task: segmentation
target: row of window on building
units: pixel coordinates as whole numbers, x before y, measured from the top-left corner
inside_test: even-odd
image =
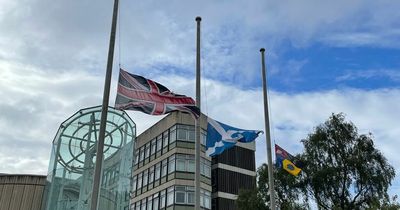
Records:
[[[131,204],[131,210],[155,210],[164,209],[175,204],[176,205],[195,205],[195,190],[193,186],[172,186],[168,188],[147,197],[141,200]],[[206,209],[211,209],[211,192],[203,189],[200,189],[200,206]]]
[[[114,184],[118,182],[119,174],[119,164],[116,164],[111,167],[104,169],[102,181],[102,186],[109,186]]]
[[[151,158],[149,157],[157,154],[155,153],[163,153],[163,149],[169,150],[168,147],[176,142],[176,141],[195,142],[195,135],[194,126],[186,125],[174,125],[166,131],[161,134],[138,149],[136,150],[137,152],[134,164],[135,165],[145,160]],[[206,135],[204,129],[201,134],[201,140],[202,145],[205,145],[205,141]]]
[[[195,159],[194,155],[182,154],[174,154],[145,170],[133,177],[133,182],[132,180],[133,187],[133,191],[139,190],[142,188],[147,188],[148,184],[152,189],[153,183],[157,182],[168,174],[175,172],[186,172],[195,173]],[[200,171],[202,175],[208,178],[211,178],[211,161],[201,157]]]

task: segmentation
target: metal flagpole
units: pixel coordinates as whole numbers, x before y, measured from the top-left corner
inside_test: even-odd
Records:
[[[196,210],[200,210],[200,177],[201,179],[200,170],[200,160],[201,156],[200,155],[201,145],[200,126],[201,110],[200,112],[200,116],[196,119],[195,124],[195,129],[196,134],[195,139],[195,163],[196,167],[195,176],[195,208]],[[201,96],[200,91],[200,27],[201,17],[196,17],[197,27],[197,40],[196,67],[196,105],[199,109],[200,110],[201,103],[200,98]]]
[[[94,174],[93,189],[91,204],[91,210],[97,210],[98,201],[99,197],[101,176],[103,157],[103,151],[105,135],[107,117],[110,87],[112,73],[112,69],[114,52],[115,40],[116,28],[118,12],[118,6],[119,0],[114,0],[114,4],[111,29],[109,47],[107,65],[103,97],[101,117],[99,134],[99,138],[97,142],[96,159],[95,172]]]
[[[270,130],[269,117],[268,108],[267,87],[266,73],[265,62],[265,57],[264,55],[265,49],[263,48],[260,49],[262,60],[262,73],[263,87],[264,109],[265,125],[267,149],[268,167],[269,186],[270,202],[270,208],[271,210],[275,210],[276,209],[275,198],[275,189],[274,184],[273,169],[272,160],[271,147]]]

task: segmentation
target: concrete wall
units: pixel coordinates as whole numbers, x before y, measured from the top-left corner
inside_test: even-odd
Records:
[[[45,186],[46,180],[46,176],[30,175],[22,175],[4,174],[0,174],[0,210],[40,210],[42,205],[42,199],[43,193]]]

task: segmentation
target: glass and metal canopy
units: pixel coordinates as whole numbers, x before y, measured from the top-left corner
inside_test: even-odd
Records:
[[[96,158],[97,141],[99,135],[101,111],[101,106],[97,106],[80,110],[61,124],[53,143],[46,188],[45,205],[45,210],[83,210],[90,209],[94,170]],[[130,180],[132,172],[132,165],[134,142],[136,135],[136,129],[135,124],[125,112],[109,107],[107,118],[107,123],[104,147],[104,157],[102,167],[102,177],[99,204],[97,208],[103,210],[115,209],[117,210],[124,209],[129,206],[129,202]]]

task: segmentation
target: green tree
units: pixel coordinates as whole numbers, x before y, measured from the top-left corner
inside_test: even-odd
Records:
[[[279,205],[281,210],[300,210],[308,208],[307,201],[299,202],[301,198],[307,199],[307,197],[303,196],[302,190],[304,187],[300,177],[296,177],[283,170],[279,168],[275,168],[274,172],[275,186],[275,193],[277,205]],[[256,190],[245,190],[240,192],[237,201],[238,208],[242,210],[265,209],[269,209],[266,204],[269,203],[268,180],[268,168],[266,164],[264,164],[258,168],[257,173],[257,186],[258,186]]]
[[[365,135],[359,135],[356,127],[353,123],[345,121],[344,114],[332,114],[326,122],[316,127],[313,133],[309,134],[307,138],[302,141],[304,145],[304,152],[301,156],[302,161],[307,164],[303,169],[304,192],[310,197],[314,198],[320,209],[372,209],[384,207],[385,203],[388,199],[387,191],[395,175],[395,170],[387,161],[380,151],[375,148],[371,134]]]
[[[247,189],[245,190],[240,190],[239,193],[238,200],[237,198],[236,202],[238,209],[243,210],[255,210],[253,209],[262,210],[266,210],[270,209],[265,205],[265,202],[263,198],[264,197],[259,194],[259,189],[250,189],[252,190]]]

